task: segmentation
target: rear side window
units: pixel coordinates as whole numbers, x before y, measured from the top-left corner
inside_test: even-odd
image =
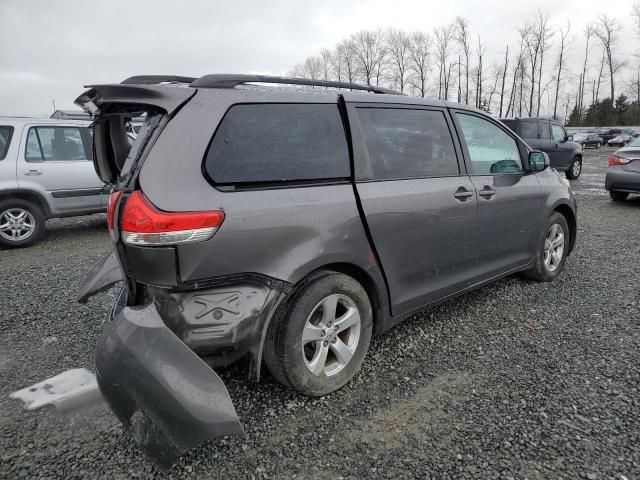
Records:
[[[538,139],[538,125],[536,121],[520,120],[520,136],[524,139]]]
[[[89,150],[85,145],[82,136],[80,127],[50,127],[31,127],[28,132],[25,159],[28,161],[75,161],[73,160],[85,161],[90,159]]]
[[[539,125],[540,127],[540,139],[549,140],[551,139],[550,128],[550,124],[548,120],[541,120]]]
[[[349,153],[343,125],[337,104],[239,104],[230,108],[220,124],[210,144],[205,161],[205,169],[209,177],[217,184],[269,183],[293,181],[309,181],[350,177]]]
[[[0,160],[3,160],[7,155],[11,139],[13,132],[13,127],[9,126],[0,126]]]
[[[358,115],[367,149],[371,168],[370,177],[376,180],[450,176],[460,174],[452,138],[443,112],[439,111],[384,108],[358,108]]]

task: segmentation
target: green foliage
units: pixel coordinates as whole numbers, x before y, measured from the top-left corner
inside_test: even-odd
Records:
[[[567,126],[613,126],[640,125],[640,106],[638,101],[630,102],[628,98],[624,95],[619,95],[612,106],[610,98],[603,99],[589,106],[582,116],[581,116],[576,105],[573,109],[567,122]]]

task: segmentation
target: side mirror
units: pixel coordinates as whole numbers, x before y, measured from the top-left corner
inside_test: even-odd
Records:
[[[539,151],[531,151],[528,156],[529,172],[539,172],[550,166],[550,161],[548,156],[546,153]]]

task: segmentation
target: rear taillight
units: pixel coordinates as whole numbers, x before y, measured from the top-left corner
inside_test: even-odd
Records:
[[[122,239],[125,244],[147,246],[171,245],[189,243],[207,240],[213,236],[224,220],[225,216],[222,211],[192,212],[167,212],[159,210],[148,201],[140,191],[134,191],[128,198],[124,207],[121,218],[120,227]]]
[[[107,214],[107,222],[109,230],[113,231],[115,225],[115,221],[114,219],[115,215],[115,211],[117,207],[119,201],[122,195],[122,191],[118,191],[111,193],[108,199]]]
[[[612,166],[613,165],[623,165],[627,164],[631,161],[630,160],[614,155],[610,155],[608,158],[608,165]]]

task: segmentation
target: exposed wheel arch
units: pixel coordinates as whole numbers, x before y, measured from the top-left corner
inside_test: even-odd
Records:
[[[567,205],[563,204],[559,204],[554,208],[554,212],[557,212],[563,215],[566,219],[569,226],[570,231],[570,235],[569,254],[574,249],[576,240],[577,228],[577,223],[575,215],[572,209]]]

